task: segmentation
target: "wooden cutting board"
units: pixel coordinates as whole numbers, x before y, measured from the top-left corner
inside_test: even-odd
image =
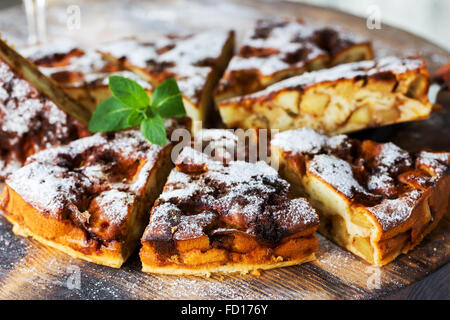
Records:
[[[163,276],[142,273],[136,252],[121,269],[114,269],[74,259],[53,249],[47,248],[34,241],[15,236],[6,220],[0,216],[0,298],[31,299],[279,299],[371,299],[395,295],[399,289],[412,285],[448,263],[450,259],[450,220],[447,216],[434,231],[414,250],[382,268],[372,267],[319,235],[319,248],[316,261],[302,265],[263,272],[260,276],[216,275],[210,278]],[[403,56],[421,53],[426,59],[431,72],[450,59],[450,53],[412,34],[384,25],[381,30],[368,30],[364,19],[339,12],[300,4],[253,1],[228,1],[224,2],[194,1],[166,1],[143,3],[129,1],[89,1],[89,10],[86,1],[79,1],[83,16],[80,29],[70,29],[61,17],[66,15],[68,3],[51,4],[48,13],[50,38],[68,35],[87,45],[95,45],[98,39],[107,40],[135,34],[147,39],[158,33],[231,27],[237,30],[238,40],[251,27],[255,19],[265,16],[302,17],[314,24],[338,24],[355,33],[373,39],[377,56],[393,54]],[[368,138],[380,141],[393,141],[402,147],[412,151],[425,148],[436,150],[450,150],[450,103],[425,121],[397,125],[365,131],[354,135],[359,138]],[[0,12],[0,30],[12,43],[23,44],[25,39],[24,16],[20,6]]]

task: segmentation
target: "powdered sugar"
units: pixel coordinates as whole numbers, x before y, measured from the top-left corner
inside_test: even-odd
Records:
[[[393,186],[394,180],[387,172],[383,171],[382,172],[374,174],[368,177],[367,187],[369,191],[378,190],[385,190]]]
[[[375,206],[366,209],[373,214],[377,219],[381,225],[384,230],[388,230],[394,227],[399,224],[404,222],[410,217],[412,212],[414,209],[418,199],[422,196],[422,191],[417,190],[413,190],[406,193],[399,198],[395,199],[385,199],[379,204]]]
[[[207,226],[213,223],[216,218],[216,214],[209,212],[203,212],[194,216],[181,216],[179,224],[177,225],[177,229],[173,236],[174,240],[186,240],[198,238],[205,235],[204,230]]]
[[[195,135],[195,139],[197,140],[204,141],[217,141],[228,140],[237,141],[238,137],[234,134],[232,130],[216,129],[202,129],[198,131],[197,131]]]
[[[68,39],[59,39],[49,44],[26,48],[20,51],[32,61],[36,62],[41,72],[50,77],[61,72],[75,73],[78,75],[73,79],[68,77],[67,83],[57,80],[63,87],[78,87],[97,84],[108,86],[108,77],[111,75],[118,75],[129,78],[136,81],[142,86],[147,89],[151,89],[151,85],[135,74],[128,71],[105,71],[111,68],[111,63],[104,59],[100,53],[92,49],[80,49],[78,44]],[[39,65],[39,60],[43,59],[47,59],[51,61],[56,54],[64,56],[68,56],[75,49],[79,50],[82,54],[73,55],[61,66],[50,67],[45,65]],[[115,66],[111,69],[118,69]]]
[[[405,59],[394,57],[386,57],[371,61],[365,61],[343,64],[327,69],[305,73],[301,75],[289,78],[274,84],[261,91],[243,97],[251,98],[267,96],[272,93],[288,89],[304,90],[308,87],[316,85],[320,83],[331,82],[343,79],[353,79],[356,77],[368,77],[383,72],[392,72],[396,75],[409,70],[416,70],[424,66],[422,59]],[[243,99],[238,97],[229,100]]]
[[[450,162],[450,153],[442,153],[422,152],[416,157],[392,143],[376,144],[372,142],[366,145],[350,139],[344,135],[332,137],[328,137],[312,130],[305,129],[290,130],[279,133],[272,139],[272,144],[287,152],[306,154],[310,156],[305,162],[308,174],[312,174],[331,186],[336,191],[341,193],[347,198],[356,201],[357,205],[365,204],[366,208],[376,216],[385,231],[406,221],[410,215],[422,193],[420,189],[412,189],[412,185],[417,184],[428,188],[431,184],[428,172],[436,173],[435,181],[448,170]],[[398,178],[399,173],[403,173],[403,178]],[[418,168],[426,172],[418,173]],[[410,175],[404,175],[410,171]],[[402,179],[408,180],[411,184]]]
[[[316,41],[315,37],[316,33],[331,33],[336,32],[336,37],[333,38],[335,42],[339,42],[339,44],[334,43],[335,47],[343,46],[348,47],[357,42],[365,42],[366,40],[358,39],[352,35],[330,29],[316,28],[298,21],[274,20],[259,20],[256,29],[248,34],[243,43],[238,55],[231,60],[228,68],[228,72],[248,70],[255,70],[263,76],[268,76],[290,68],[298,68],[307,67],[309,63],[319,58],[327,59],[332,53],[328,52],[326,48],[321,48],[321,41]]]
[[[144,196],[145,187],[151,171],[159,158],[164,147],[153,145],[148,142],[138,130],[129,130],[108,135],[100,134],[77,140],[67,145],[49,149],[36,154],[27,160],[27,165],[13,173],[7,180],[7,184],[21,196],[25,201],[56,218],[61,218],[63,210],[76,210],[85,199],[96,200],[103,210],[110,223],[120,223],[128,215],[128,210],[134,201],[136,196]],[[130,176],[129,166],[133,165],[137,162],[142,162],[135,176]],[[116,168],[121,168],[118,173]]]
[[[401,162],[402,162],[407,166],[411,166],[411,160],[408,152],[400,148],[392,143],[386,143],[381,145],[380,151],[376,157],[377,163],[378,164],[386,167],[390,167]]]
[[[106,43],[98,47],[98,51],[109,54],[119,59],[125,57],[129,60],[130,63],[138,67],[142,68],[146,68],[146,61],[153,59],[157,56],[156,49],[151,43],[140,43],[135,39],[124,39]]]
[[[150,239],[161,236],[160,229],[166,230],[165,238],[171,238],[168,227],[162,227],[164,221],[161,217],[166,214],[166,225],[178,226],[184,223],[188,224],[189,233],[181,227],[178,236],[184,238],[203,234],[203,228],[210,223],[212,218],[224,221],[235,227],[246,229],[248,233],[257,234],[262,237],[268,237],[269,242],[286,233],[291,234],[299,231],[312,224],[317,223],[317,215],[310,205],[304,200],[290,200],[287,196],[289,189],[288,183],[280,178],[275,170],[264,162],[251,163],[242,161],[231,161],[225,164],[196,151],[189,147],[185,147],[176,162],[177,166],[172,172],[169,177],[164,190],[159,199],[159,203],[155,208],[145,238]],[[267,222],[273,224],[270,228],[276,235],[265,233],[256,226]],[[195,208],[208,211],[208,219],[202,216],[198,217],[199,221],[195,220],[199,214]],[[213,132],[214,136],[219,137],[226,136],[226,133]],[[279,198],[277,202],[273,203],[274,198]],[[159,223],[152,223],[155,218]],[[186,164],[186,172],[182,171]],[[186,211],[186,205],[191,208]],[[191,166],[196,166],[194,171]],[[181,214],[182,218],[176,218]],[[275,230],[281,230],[277,234]]]
[[[308,128],[299,128],[301,129],[287,130],[277,134],[271,139],[271,144],[280,148],[285,152],[289,152],[293,154],[317,154],[321,152],[329,152],[327,151],[345,147],[350,147],[350,143],[348,141],[348,136],[342,135],[334,136],[330,137],[312,129]]]
[[[40,210],[50,214],[53,218],[58,218],[62,209],[69,203],[76,203],[79,201],[80,189],[90,188],[91,184],[90,181],[82,176],[71,173],[65,168],[37,162],[33,162],[16,171],[8,177],[6,183],[26,201]]]
[[[2,155],[7,154],[9,159],[2,159],[2,161],[20,163],[24,161],[24,154],[28,154],[53,145],[67,142],[73,137],[77,137],[80,133],[76,121],[68,116],[62,111],[52,102],[38,92],[36,88],[26,81],[15,74],[13,70],[5,63],[0,60],[0,150]],[[10,171],[5,169],[7,167],[11,168],[16,165],[10,165],[6,163],[0,173],[0,177],[3,177]],[[25,150],[18,151],[19,148],[29,148]]]
[[[134,202],[136,198],[135,195],[129,192],[124,192],[117,190],[113,189],[104,192],[95,198],[95,200],[104,213],[113,224],[120,224],[124,222],[128,216],[130,207]]]
[[[365,190],[353,176],[352,168],[349,163],[332,155],[327,155],[321,154],[315,156],[308,164],[308,170],[313,174],[319,177],[347,197],[352,198],[356,192],[360,192],[365,193]]]
[[[151,43],[140,42],[135,39],[126,39],[104,44],[99,49],[101,52],[109,54],[119,59],[125,57],[130,64],[146,70],[152,74],[161,74],[174,75],[183,94],[195,103],[200,99],[199,95],[206,83],[207,78],[212,69],[211,62],[219,58],[226,41],[229,36],[229,32],[219,31],[208,31],[180,38],[163,38]],[[153,65],[159,65],[163,66],[161,70]]]
[[[323,147],[327,141],[327,137],[312,129],[308,128],[303,128],[295,130],[287,130],[276,134],[270,144],[281,148],[286,152],[305,153],[316,153],[320,151]]]
[[[319,216],[315,212],[311,205],[305,198],[301,198],[290,200],[287,207],[273,214],[280,216],[275,221],[282,221],[283,223],[279,227],[282,229],[286,229],[293,233],[298,231],[290,228],[297,226],[305,224],[316,224],[319,220]],[[309,215],[300,214],[303,212],[310,212]]]
[[[417,162],[420,166],[424,166],[428,168],[428,170],[432,171],[436,177],[440,177],[448,171],[450,166],[450,153],[446,152],[438,153],[423,151],[418,154]]]
[[[48,57],[61,54],[61,55],[66,54],[75,49],[79,46],[78,43],[68,38],[60,38],[53,41],[49,42],[44,45],[39,45],[27,47],[20,49],[20,53],[25,57],[32,61],[36,61]]]

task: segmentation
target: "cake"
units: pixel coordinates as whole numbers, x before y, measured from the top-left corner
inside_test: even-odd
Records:
[[[429,75],[424,61],[420,58],[406,58],[386,57],[381,59],[344,64],[328,69],[307,73],[278,82],[256,93],[219,102],[219,109],[223,121],[228,127],[277,129],[284,130],[305,127],[312,128],[330,134],[346,133],[367,128],[427,118],[432,110],[432,106],[428,99]]]
[[[87,116],[78,104],[71,100],[49,80],[5,43],[0,39],[0,183],[4,181],[5,177],[15,170],[21,167],[27,157],[38,151],[55,145],[64,144],[89,134],[84,124],[63,111],[58,107],[63,106],[67,109],[72,110],[84,120]],[[52,101],[48,98],[49,94],[56,99]]]
[[[234,43],[234,33],[223,31],[208,31],[184,36],[171,35],[156,39],[152,42],[145,42],[134,39],[125,39],[106,43],[99,47],[99,51],[108,59],[140,75],[143,79],[148,81],[155,87],[168,78],[175,78],[182,93],[185,107],[188,116],[195,121],[207,121],[212,112],[212,92],[233,53]]]
[[[402,253],[406,253],[418,245],[429,232],[433,230],[449,208],[450,188],[450,153],[425,151],[410,153],[391,143],[377,143],[369,140],[361,141],[342,135],[330,137],[308,128],[280,132],[272,138],[271,145],[273,163],[278,165],[281,176],[290,182],[297,194],[305,196],[318,211],[320,218],[319,232],[369,263],[380,266],[390,262]]]
[[[162,192],[151,211],[150,221],[141,240],[142,244],[140,255],[144,272],[171,274],[207,275],[218,272],[222,273],[235,272],[244,273],[260,270],[294,265],[313,260],[317,245],[317,240],[314,234],[319,222],[316,212],[304,198],[291,198],[289,184],[278,176],[277,172],[264,162],[245,162],[228,157],[229,153],[215,152],[210,156],[200,150],[187,146],[182,151],[175,162],[176,167],[172,170]],[[230,137],[231,133],[215,131],[208,133],[203,130],[204,137],[216,137],[206,145],[213,144],[218,150],[227,145],[233,148],[235,138]]]
[[[60,39],[53,42],[35,46],[23,48],[20,52],[32,62],[37,65],[42,73],[55,80],[64,91],[73,98],[85,106],[89,111],[93,112],[99,103],[112,95],[109,89],[108,82],[108,77],[112,75],[119,75],[136,81],[150,93],[152,88],[148,82],[144,81],[134,73],[129,71],[123,70],[115,64],[104,59],[100,53],[92,49],[82,49],[76,42],[66,39]]]
[[[158,196],[173,165],[170,159],[172,144],[169,143],[162,147],[149,143],[137,129],[112,133],[98,134],[71,142],[67,145],[44,150],[28,158],[25,165],[13,173],[7,178],[4,190],[0,197],[0,206],[5,216],[14,226],[13,231],[17,234],[31,237],[44,244],[62,251],[70,255],[84,260],[117,268],[121,266],[137,245],[148,220],[148,213],[154,201]],[[167,126],[174,126],[175,122],[168,119]]]
[[[283,79],[301,74],[305,72],[324,68],[343,63],[373,59],[373,54],[370,42],[343,31],[338,28],[326,27],[314,27],[300,20],[272,19],[258,20],[254,29],[245,38],[237,53],[231,60],[228,67],[215,92],[215,98],[218,102],[232,97],[244,95],[261,90],[270,85]]]

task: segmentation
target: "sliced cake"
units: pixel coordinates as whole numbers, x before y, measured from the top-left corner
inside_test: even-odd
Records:
[[[96,263],[114,267],[120,267],[137,245],[148,220],[148,213],[154,201],[160,193],[168,174],[173,165],[170,159],[172,145],[168,144],[162,147],[149,143],[137,129],[107,134],[98,134],[74,141],[67,145],[44,150],[28,158],[25,166],[11,174],[6,181],[5,189],[0,197],[0,207],[4,212],[5,217],[14,225],[13,231],[17,234],[31,237],[46,245],[56,248],[72,256]],[[176,123],[168,121],[168,125],[172,126]]]
[[[283,79],[301,74],[307,71],[315,70],[343,63],[372,59],[373,55],[370,42],[347,33],[343,32],[336,28],[324,27],[314,27],[299,20],[275,20],[258,20],[255,29],[248,34],[238,52],[232,59],[215,92],[216,101],[218,101],[259,91],[272,84]]]
[[[82,107],[68,97],[57,86],[38,71],[35,67],[0,40],[0,182],[2,182],[8,174],[21,167],[27,157],[36,152],[54,145],[64,144],[89,134],[85,126],[78,120],[62,111],[59,107],[70,110],[82,120],[87,121],[88,115]],[[49,95],[56,100],[49,100]]]
[[[294,265],[313,260],[317,245],[317,240],[314,234],[319,222],[318,217],[311,205],[303,198],[291,198],[288,183],[279,177],[278,173],[263,161],[253,163],[231,159],[228,152],[216,152],[211,156],[186,146],[178,157],[162,193],[153,206],[149,223],[142,238],[142,248],[140,254],[144,272],[171,274],[184,274],[207,275],[216,272],[237,272],[244,273],[265,269]],[[204,138],[214,138],[214,147],[223,151],[226,145],[233,147],[235,138],[230,137],[230,133],[214,131],[210,134],[203,129]]]
[[[79,45],[75,42],[67,39],[60,39],[53,42],[42,45],[24,48],[20,51],[24,56],[37,65],[42,73],[55,80],[63,89],[67,94],[81,103],[89,110],[93,112],[99,103],[112,95],[108,86],[108,77],[112,75],[118,75],[129,78],[136,81],[150,93],[151,89],[151,85],[132,72],[124,70],[117,65],[103,58],[101,54],[95,50],[91,49],[81,49]]]
[[[209,31],[185,36],[166,36],[151,42],[144,42],[133,39],[125,39],[104,44],[99,49],[105,57],[138,74],[145,80],[150,82],[155,87],[168,78],[175,78],[182,93],[187,114],[194,120],[205,121],[211,112],[212,100],[212,92],[230,59],[234,49],[234,33],[223,31]]]
[[[308,73],[287,79],[270,86],[262,91],[245,96],[233,98],[219,103],[219,109],[223,122],[229,127],[252,128],[267,128],[283,130],[305,127],[317,129],[330,134],[344,133],[372,127],[427,118],[432,110],[432,106],[428,99],[429,75],[424,61],[420,58],[404,58],[387,57],[376,60],[358,62],[340,65],[332,68]]]
[[[414,153],[409,153],[392,143],[378,143],[371,141],[360,141],[351,139],[344,135],[330,137],[307,128],[279,132],[272,140],[272,155],[274,163],[279,165],[280,174],[289,181],[298,194],[305,195],[318,211],[320,218],[319,232],[373,265],[385,265],[394,259],[401,253],[405,253],[417,246],[428,233],[433,230],[449,208],[450,188],[450,153],[425,151]]]

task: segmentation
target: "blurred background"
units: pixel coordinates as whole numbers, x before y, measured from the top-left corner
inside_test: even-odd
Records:
[[[382,23],[386,23],[403,29],[421,36],[433,42],[450,51],[450,0],[416,0],[412,1],[408,0],[290,0],[293,2],[299,2],[328,7],[357,15],[363,17],[367,17],[371,14],[379,14]],[[0,10],[15,5],[22,5],[22,0],[0,0]],[[262,2],[276,2],[276,0],[258,0]],[[47,0],[47,2],[57,2],[57,0]],[[70,2],[76,4],[76,0]]]
[[[421,36],[433,42],[450,51],[450,1],[446,0],[344,0],[295,0],[294,2],[299,2],[333,8],[367,18],[378,6],[382,23],[386,23],[403,29]]]

